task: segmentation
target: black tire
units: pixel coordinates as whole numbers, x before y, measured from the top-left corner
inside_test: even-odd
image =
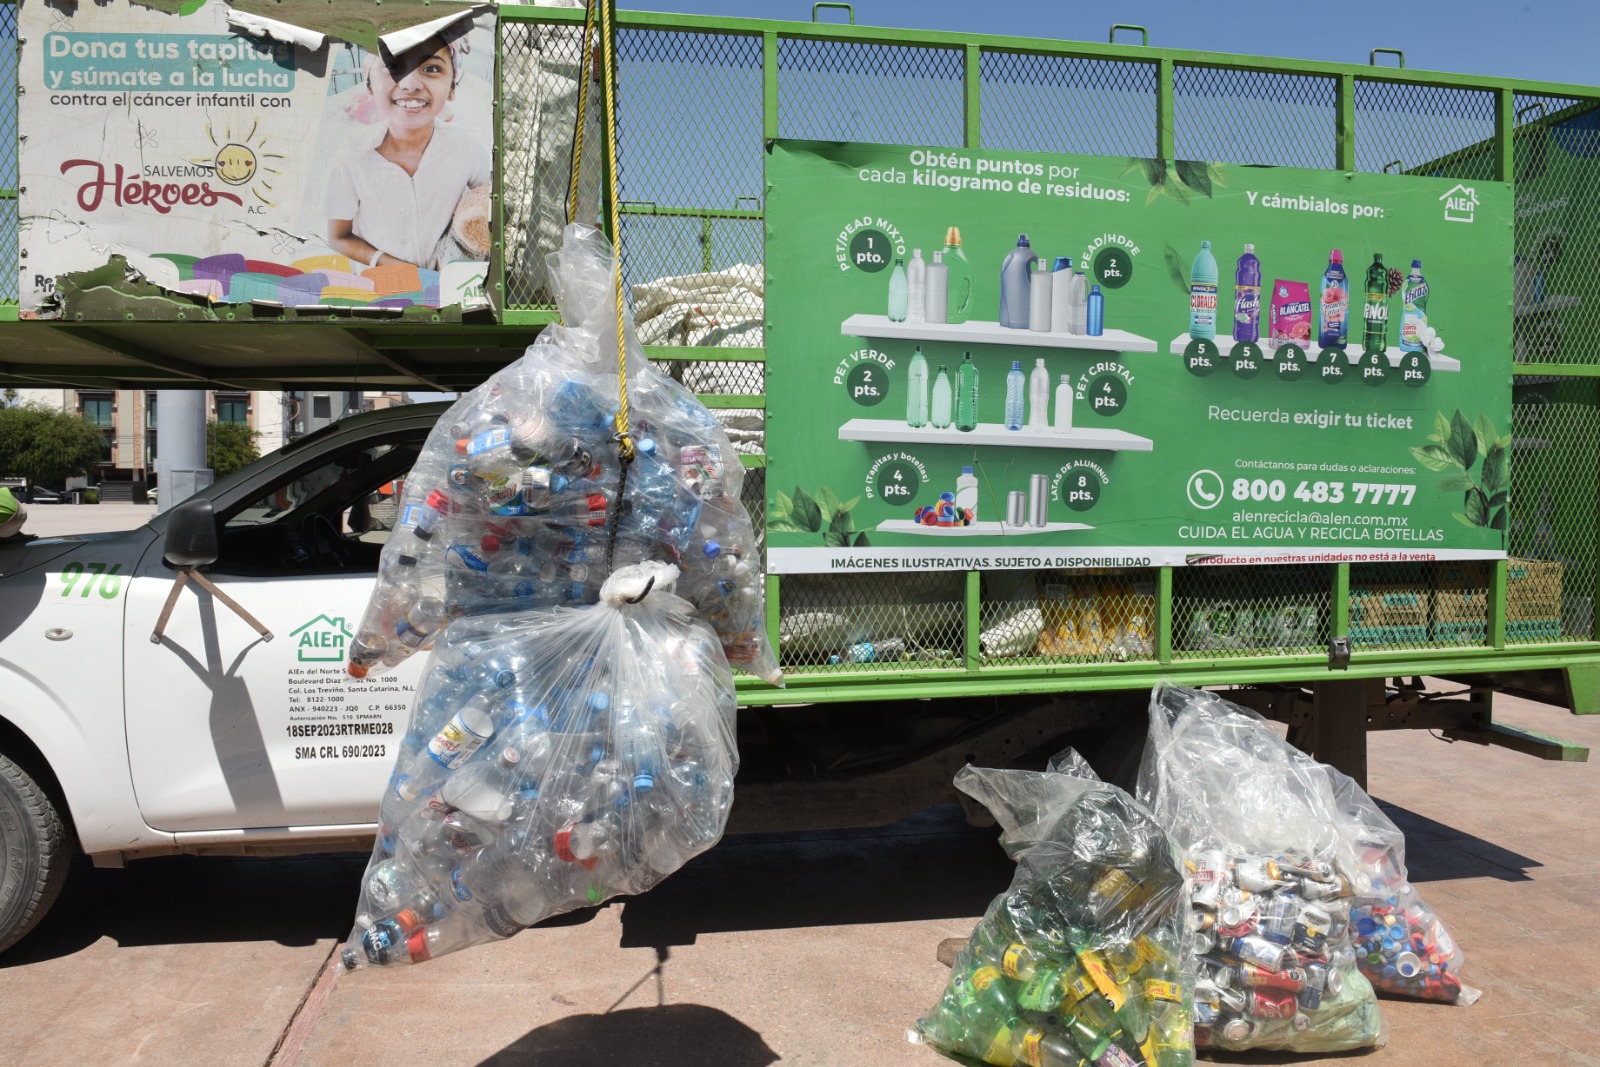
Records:
[[[31,776],[8,757],[0,754],[0,855],[7,859],[0,867],[0,952],[4,952],[27,934],[44,916],[60,894],[72,860],[71,836],[53,801]]]

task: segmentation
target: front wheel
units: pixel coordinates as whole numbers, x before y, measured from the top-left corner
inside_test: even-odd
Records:
[[[50,797],[22,767],[0,753],[0,856],[5,861],[0,864],[0,952],[5,951],[27,934],[51,907],[63,887],[72,858],[68,831]]]

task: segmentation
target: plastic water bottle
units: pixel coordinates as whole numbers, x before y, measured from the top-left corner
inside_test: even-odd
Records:
[[[1087,309],[1088,283],[1084,270],[1080,268],[1073,273],[1069,286],[1070,307],[1067,333],[1080,336],[1085,334],[1087,320]]]
[[[1422,273],[1420,260],[1414,259],[1403,287],[1402,321],[1400,335],[1400,346],[1404,351],[1421,352],[1426,348],[1421,339],[1421,332],[1428,324],[1426,309],[1428,298],[1428,287]]]
[[[1243,246],[1243,253],[1237,261],[1235,280],[1235,301],[1233,331],[1233,340],[1241,342],[1259,342],[1259,330],[1261,281],[1261,268],[1259,259],[1253,253],[1253,244],[1248,243]]]
[[[948,271],[948,287],[946,321],[952,324],[965,323],[970,318],[973,289],[973,276],[971,266],[963,250],[961,234],[958,227],[952,226],[947,229],[945,246],[943,250],[943,262]]]
[[[1051,322],[1053,331],[1059,333],[1070,333],[1072,264],[1070,257],[1057,257],[1054,261],[1050,275],[1051,287]]]
[[[1331,347],[1344,348],[1347,342],[1349,290],[1348,279],[1344,270],[1342,252],[1338,249],[1332,249],[1328,266],[1322,280],[1319,307],[1319,346],[1326,348]]]
[[[1007,430],[1021,431],[1024,419],[1025,379],[1019,361],[1013,361],[1011,369],[1007,377],[1004,423]]]
[[[1058,434],[1067,434],[1071,432],[1074,397],[1074,391],[1069,375],[1063,374],[1056,388],[1054,432]]]
[[[978,497],[979,485],[972,466],[963,466],[961,475],[956,479],[955,505],[964,512],[970,512],[975,521],[978,508]]]
[[[907,321],[914,323],[922,322],[925,316],[927,263],[922,259],[921,248],[912,250],[912,257],[907,267]]]
[[[395,789],[397,794],[407,800],[412,800],[431,790],[449,773],[459,767],[493,734],[495,726],[491,710],[493,694],[479,691],[462,705],[451,719],[405,767],[404,772],[396,775]]]
[[[904,641],[899,638],[888,638],[877,642],[863,641],[854,643],[841,655],[830,655],[830,664],[851,663],[892,662],[905,659],[906,653]]]
[[[1000,271],[1000,291],[999,326],[1012,329],[1029,329],[1030,282],[1033,264],[1036,259],[1026,234],[1020,234],[1016,245],[1004,258]]]
[[[1038,357],[1029,378],[1028,427],[1031,431],[1044,432],[1049,429],[1049,412],[1050,384],[1044,358]]]
[[[939,429],[948,429],[953,423],[953,397],[952,382],[945,366],[940,364],[933,384],[930,420],[932,427]]]
[[[1382,353],[1387,350],[1387,329],[1389,305],[1388,272],[1383,263],[1381,253],[1374,253],[1373,261],[1366,272],[1365,285],[1363,350],[1367,352]]]
[[[958,369],[958,381],[956,401],[956,426],[959,431],[970,432],[975,430],[978,424],[978,370],[972,361],[970,352],[965,354],[963,362]]]
[[[1191,273],[1189,333],[1192,338],[1214,339],[1216,335],[1217,287],[1218,274],[1216,261],[1211,251],[1211,241],[1201,241],[1200,250],[1192,265]]]
[[[928,421],[928,368],[920,346],[917,346],[909,362],[906,419],[908,427],[919,428],[925,426]]]
[[[927,268],[923,318],[929,324],[943,324],[947,322],[949,274],[949,268],[944,262],[944,252],[934,252],[932,261]]]
[[[1036,260],[1029,276],[1029,330],[1035,332],[1050,332],[1052,325],[1052,275],[1042,258]]]
[[[1104,297],[1098,284],[1093,284],[1087,298],[1087,311],[1086,332],[1087,336],[1102,336],[1104,332]]]
[[[909,285],[903,260],[896,257],[889,282],[887,317],[894,322],[902,322],[907,319],[909,300]]]

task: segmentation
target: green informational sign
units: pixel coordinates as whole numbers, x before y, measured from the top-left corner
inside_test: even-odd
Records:
[[[1511,393],[1512,195],[1505,183],[1131,159],[777,140],[767,158],[768,558],[772,572],[1127,566],[1496,558],[1505,556]]]

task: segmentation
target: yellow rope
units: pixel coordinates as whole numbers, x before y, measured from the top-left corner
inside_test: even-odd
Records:
[[[606,161],[609,196],[608,217],[613,245],[613,271],[615,302],[615,322],[618,352],[619,406],[616,421],[620,456],[625,465],[633,460],[634,446],[629,433],[629,407],[624,326],[625,301],[619,248],[617,244],[620,239],[619,203],[620,189],[617,166],[614,35],[612,20],[614,0],[591,0],[591,4],[600,7],[603,71],[605,95],[605,114],[611,151]]]
[[[596,0],[587,4],[582,40],[579,49],[579,88],[578,119],[575,130],[570,178],[567,218],[568,225],[576,221],[579,207],[579,190],[589,103],[588,92],[592,69],[591,46],[594,37]]]

